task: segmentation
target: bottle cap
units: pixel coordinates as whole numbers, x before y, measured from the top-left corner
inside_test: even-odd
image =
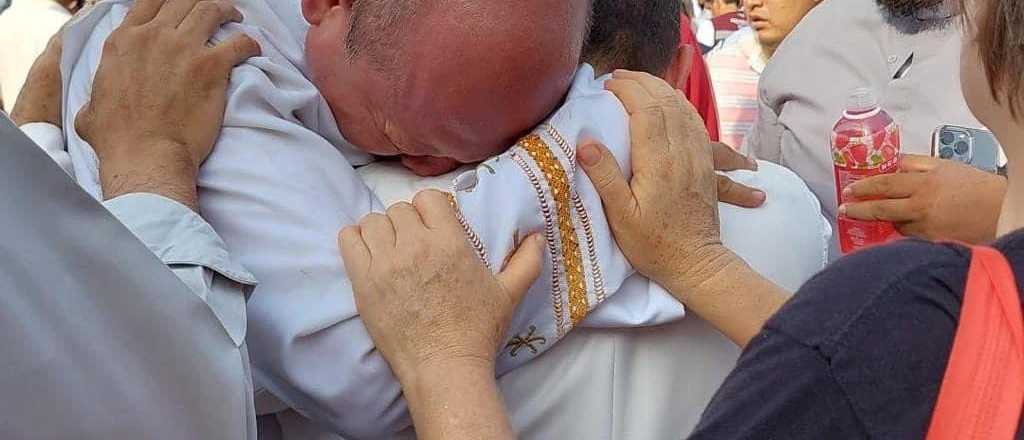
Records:
[[[851,92],[847,100],[846,108],[848,112],[857,113],[867,112],[878,108],[878,101],[872,89],[865,87],[855,89]]]

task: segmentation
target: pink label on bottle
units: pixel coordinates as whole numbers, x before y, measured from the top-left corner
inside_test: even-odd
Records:
[[[860,136],[852,136],[839,132],[832,132],[831,142],[838,202],[841,205],[850,201],[844,198],[843,189],[856,182],[874,176],[898,172],[900,167],[900,131],[898,125],[890,121],[884,128],[871,134],[869,128],[873,120],[860,121],[863,125]],[[893,224],[889,222],[855,220],[841,216],[837,219],[838,227],[838,235],[842,252],[845,254],[871,246],[888,242],[901,237]]]

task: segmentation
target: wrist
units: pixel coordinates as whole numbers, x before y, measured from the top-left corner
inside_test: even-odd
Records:
[[[495,381],[495,368],[493,362],[477,358],[458,358],[433,361],[421,363],[411,368],[399,369],[395,371],[407,400],[412,408],[433,406],[431,402],[445,401],[464,392],[471,392],[479,384]]]
[[[404,387],[408,387],[412,389],[427,390],[434,388],[453,378],[464,376],[493,378],[495,373],[495,364],[493,360],[479,357],[450,357],[426,360],[416,363],[409,363],[405,365],[393,365],[394,372]]]
[[[672,266],[672,271],[661,276],[656,281],[671,292],[679,300],[685,304],[688,302],[688,298],[705,288],[740,259],[737,255],[720,243],[700,247],[694,250],[685,258],[679,260]]]
[[[198,170],[185,147],[171,141],[146,143],[143,149],[140,144],[135,144],[124,148],[107,150],[105,154],[97,153],[100,157],[100,182],[106,200],[132,193],[152,193],[172,199],[198,212],[198,199],[196,185]]]

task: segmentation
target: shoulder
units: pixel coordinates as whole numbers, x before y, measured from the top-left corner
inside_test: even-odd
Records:
[[[830,340],[867,314],[880,307],[894,307],[899,303],[915,301],[914,294],[926,291],[959,302],[970,260],[969,249],[957,245],[939,244],[917,240],[904,240],[899,242],[855,253],[838,261],[807,282],[798,292],[766,325],[810,345],[818,345]]]
[[[764,88],[783,94],[792,88],[791,82],[806,82],[806,78],[821,75],[834,78],[839,60],[845,60],[857,70],[865,60],[859,58],[878,57],[875,47],[884,43],[888,39],[887,27],[874,0],[832,0],[822,2],[807,14],[781,44],[764,71],[762,80],[765,84]],[[883,71],[888,71],[883,64]],[[842,32],[835,31],[842,28]]]

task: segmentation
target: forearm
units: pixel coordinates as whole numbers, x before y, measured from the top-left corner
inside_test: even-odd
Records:
[[[752,269],[745,261],[723,246],[714,246],[700,252],[695,259],[697,263],[678,268],[675,277],[665,283],[664,287],[691,310],[710,323],[740,347],[745,347],[752,338],[759,333],[764,324],[785,302],[788,296],[787,292]]]
[[[440,439],[452,440],[465,439],[515,439],[494,375],[493,365],[480,361],[465,362],[453,361],[419,369],[402,380],[404,393],[408,403],[418,437],[425,440]]]

